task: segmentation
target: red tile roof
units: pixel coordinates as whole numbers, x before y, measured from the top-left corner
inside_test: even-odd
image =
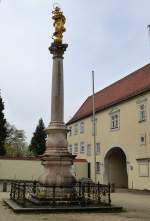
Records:
[[[118,81],[100,91],[95,94],[95,111],[98,112],[124,101],[150,90],[150,64],[148,64],[143,67]],[[75,114],[73,117],[67,124],[68,125],[91,115],[92,113],[92,96],[91,96],[86,99],[86,100]]]

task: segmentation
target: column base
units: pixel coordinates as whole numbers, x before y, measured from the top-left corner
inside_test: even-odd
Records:
[[[43,155],[42,158],[42,164],[44,167],[44,172],[38,179],[40,184],[52,186],[63,186],[72,187],[74,184],[76,180],[74,176],[72,175],[71,171],[71,167],[73,163],[73,158],[74,160],[75,156],[69,153],[67,154],[63,153],[65,154],[53,155]]]

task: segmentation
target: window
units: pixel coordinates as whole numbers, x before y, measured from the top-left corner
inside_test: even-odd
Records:
[[[100,143],[96,143],[96,153],[97,155],[100,154]]]
[[[74,135],[77,135],[78,133],[78,124],[77,122],[74,126]]]
[[[111,129],[115,129],[119,128],[119,114],[118,113],[114,113],[112,114],[111,115]]]
[[[88,144],[87,147],[87,156],[91,156],[91,144]]]
[[[138,121],[141,122],[146,121],[146,108],[147,104],[146,106],[147,102],[147,98],[145,97],[142,97],[138,98],[138,100],[136,102],[138,106]]]
[[[92,126],[92,136],[94,136],[94,130],[95,132],[95,136],[97,133],[97,119],[95,117],[95,123],[94,125],[93,117],[91,118]]]
[[[115,132],[115,130],[120,128],[120,109],[117,108],[119,107],[113,107],[109,113],[110,117],[110,126],[111,130],[114,130]]]
[[[68,129],[69,131],[68,135],[69,133],[69,136],[72,136],[72,126],[71,125]]]
[[[77,154],[78,152],[78,144],[76,144],[78,143],[74,144],[74,154]]]
[[[149,175],[149,162],[146,160],[139,160],[138,165],[139,163],[139,176],[142,177],[148,177]]]
[[[96,162],[96,174],[100,174],[100,162]]]
[[[80,153],[85,153],[85,147],[84,142],[81,142],[80,145]]]
[[[84,133],[84,122],[82,122],[84,121],[80,122],[80,132],[81,134]]]
[[[72,145],[69,145],[68,151],[71,153],[72,153]]]
[[[146,145],[146,134],[141,134],[140,137],[140,145]]]
[[[145,106],[147,106],[143,103],[144,104],[140,104],[139,107],[139,122],[145,121],[146,119],[146,110]]]

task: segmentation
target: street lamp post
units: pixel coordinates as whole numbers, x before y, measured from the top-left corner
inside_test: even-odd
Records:
[[[96,184],[96,149],[95,151],[96,147],[96,126],[95,111],[95,92],[94,77],[94,71],[92,71],[92,86],[93,94],[92,98],[93,110],[93,121],[92,119],[93,126],[92,124],[93,130],[93,159],[94,165],[93,163],[94,176],[94,180]]]

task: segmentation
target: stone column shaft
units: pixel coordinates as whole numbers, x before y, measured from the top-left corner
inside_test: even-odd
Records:
[[[63,76],[63,57],[59,57],[55,55],[53,57],[53,65],[52,80],[52,84],[51,101],[51,122],[58,122],[63,123],[64,121],[64,93]]]
[[[74,156],[68,152],[67,133],[67,129],[64,122],[64,97],[63,74],[63,55],[68,45],[66,44],[60,44],[52,43],[49,49],[51,54],[53,54],[53,59],[52,82],[51,105],[51,121],[47,129],[46,129],[48,136],[46,144],[46,150],[42,157],[42,164],[45,170],[43,174],[39,178],[39,182],[43,184],[61,186],[66,185],[71,187],[75,181],[74,177],[71,173],[71,167],[73,163]]]

